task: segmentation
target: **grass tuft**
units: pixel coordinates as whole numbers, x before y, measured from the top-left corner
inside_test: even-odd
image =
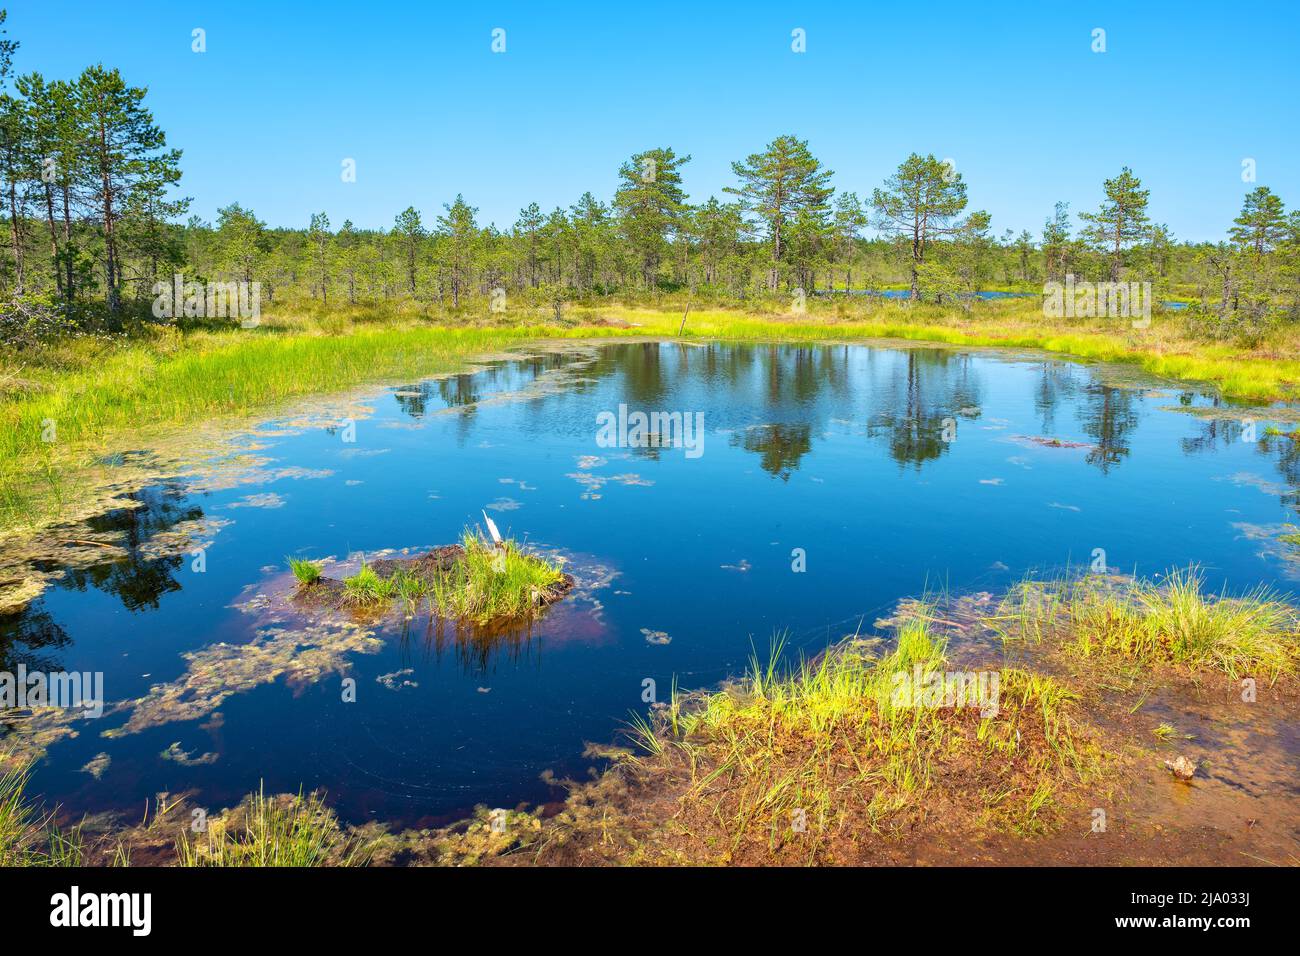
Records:
[[[311,560],[288,557],[286,559],[295,577],[302,586],[310,586],[320,580],[322,573],[319,563]]]
[[[53,824],[53,814],[44,814],[27,799],[25,793],[30,775],[30,765],[11,766],[0,775],[0,867],[65,866],[80,866],[82,862],[83,844],[80,826],[64,832]]]
[[[370,566],[363,563],[357,574],[344,579],[343,584],[343,596],[346,603],[358,607],[372,606],[391,599],[398,591],[397,582],[392,578],[381,578]]]
[[[1097,577],[1024,582],[1014,587],[991,622],[1005,642],[1056,640],[1068,652],[1084,659],[1107,655],[1154,667],[1169,664],[1221,671],[1234,678],[1255,674],[1274,678],[1295,673],[1300,627],[1297,609],[1267,587],[1258,587],[1238,596],[1205,593],[1202,571],[1194,567],[1169,573],[1162,584]]]
[[[430,590],[431,586],[426,579],[418,575],[404,571],[399,571],[392,578],[396,594],[403,603],[408,613],[413,615]]]
[[[187,867],[304,867],[365,865],[365,852],[342,833],[333,814],[318,794],[269,797],[260,788],[257,793],[249,795],[240,807],[208,822],[207,832],[192,837],[182,832],[177,844],[178,863]]]
[[[433,602],[443,616],[478,624],[532,618],[547,596],[564,578],[559,566],[540,557],[524,552],[516,542],[508,540],[495,547],[471,531],[466,531],[461,539],[465,554],[449,568],[439,570],[430,583]]]
[[[994,826],[1026,831],[1044,826],[1059,785],[1093,770],[1098,756],[1078,741],[1070,713],[1075,696],[1052,679],[1009,668],[1000,671],[1000,701],[994,714],[969,706],[936,706],[899,696],[900,677],[947,680],[945,642],[924,613],[901,624],[893,650],[880,656],[878,640],[851,639],[783,676],[774,659],[763,665],[755,659],[745,679],[718,692],[675,698],[651,729],[644,721],[632,727],[632,737],[646,753],[635,761],[642,773],[686,774],[691,785],[682,799],[684,818],[693,826],[722,828],[731,853],[754,841],[805,847],[811,858],[867,829],[878,832],[899,827],[944,803]]]

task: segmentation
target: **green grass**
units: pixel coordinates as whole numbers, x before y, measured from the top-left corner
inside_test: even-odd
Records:
[[[400,380],[460,370],[474,354],[493,352],[535,336],[529,329],[444,328],[412,325],[395,317],[388,327],[358,326],[347,334],[327,335],[315,329],[265,327],[250,331],[178,332],[174,330],[153,331],[125,341],[75,340],[36,356],[16,371],[26,385],[0,393],[0,528],[25,528],[55,519],[87,495],[80,479],[95,477],[99,455],[156,441],[185,425],[217,418],[237,422],[295,396],[342,391],[364,383]]]
[[[1163,722],[1152,730],[1153,735],[1163,741],[1168,741],[1174,739],[1194,739],[1194,735],[1181,733],[1175,728],[1167,722]]]
[[[81,866],[83,853],[80,826],[63,832],[53,822],[53,814],[44,814],[26,798],[25,791],[30,777],[30,767],[24,765],[7,769],[0,776],[0,867],[59,866]]]
[[[1259,587],[1238,595],[1206,593],[1202,573],[1195,568],[1171,572],[1161,583],[1095,577],[1025,582],[1012,589],[992,621],[1005,642],[1054,640],[1077,658],[1114,657],[1149,666],[1176,664],[1192,670],[1207,669],[1221,671],[1233,677],[1256,675],[1271,678],[1295,673],[1300,629],[1297,609],[1268,588]]]
[[[449,567],[438,570],[430,577],[402,568],[383,578],[364,562],[356,574],[343,579],[343,601],[356,608],[373,608],[395,599],[400,600],[408,614],[414,614],[427,598],[443,617],[483,624],[526,619],[534,615],[550,591],[561,581],[562,573],[557,566],[538,556],[524,552],[514,541],[505,541],[499,548],[489,544],[467,530],[462,539],[464,554]]]
[[[440,570],[430,583],[432,601],[442,616],[479,624],[526,619],[534,616],[545,593],[560,583],[563,574],[558,566],[540,557],[524,552],[517,543],[508,539],[498,547],[486,542],[475,533],[467,531],[461,536],[465,554],[448,569]]]
[[[209,820],[206,832],[199,834],[181,834],[177,844],[178,863],[187,867],[303,867],[364,865],[366,855],[355,843],[342,834],[333,815],[318,794],[267,798],[260,788],[256,794],[250,794],[241,806],[219,818]]]
[[[31,834],[36,827],[36,812],[26,800],[24,793],[29,771],[25,768],[13,768],[5,771],[0,778],[0,866],[8,867],[26,865],[31,858]]]
[[[372,606],[392,599],[398,592],[398,582],[394,577],[382,578],[368,565],[363,563],[357,574],[343,579],[343,593],[345,602],[357,607]]]
[[[414,614],[431,589],[430,583],[420,576],[408,572],[400,571],[392,577],[397,597],[402,601],[409,614]]]
[[[297,581],[304,586],[309,586],[319,581],[322,575],[322,571],[319,562],[291,557],[287,557],[286,559]]]
[[[834,844],[836,836],[889,829],[903,816],[925,812],[934,791],[947,790],[988,823],[1022,831],[1039,828],[1060,784],[1091,767],[1092,758],[1076,739],[1069,711],[1075,697],[1052,679],[1009,668],[1001,671],[999,713],[984,717],[978,708],[932,707],[896,697],[896,675],[943,671],[947,662],[944,645],[923,615],[901,625],[894,649],[880,657],[876,642],[850,641],[782,676],[777,669],[782,642],[776,643],[766,665],[753,658],[746,678],[720,692],[674,698],[667,712],[652,726],[644,722],[632,729],[645,754],[636,761],[642,771],[687,774],[691,785],[683,802],[692,825],[718,826],[731,851],[758,839],[771,846],[796,840],[791,820],[801,813],[812,837],[807,846],[818,850]]]

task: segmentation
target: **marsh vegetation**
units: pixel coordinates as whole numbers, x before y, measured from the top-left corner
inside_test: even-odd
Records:
[[[745,677],[718,693],[675,695],[664,713],[638,728],[635,740],[646,755],[628,758],[635,771],[682,788],[684,809],[693,826],[707,820],[726,837],[709,843],[724,859],[764,843],[773,849],[797,846],[810,858],[845,859],[848,846],[873,834],[895,833],[924,817],[968,814],[985,827],[1028,833],[1050,825],[1054,795],[1078,786],[1100,770],[1101,753],[1078,716],[1075,694],[1050,677],[1012,668],[1000,672],[995,708],[964,685],[956,700],[923,700],[921,686],[953,684],[943,638],[934,632],[925,607],[903,623],[890,643],[855,638],[783,673],[779,643],[767,663],[754,659]],[[914,692],[899,694],[901,680],[918,682]]]
[[[40,808],[26,792],[30,777],[30,767],[6,765],[0,769],[0,867],[31,866],[77,866],[82,864],[82,835],[78,826],[65,830],[57,825],[54,813]]]
[[[430,592],[439,612],[450,618],[483,624],[499,621],[526,620],[551,601],[564,585],[565,577],[559,566],[540,557],[526,552],[515,541],[507,539],[496,545],[486,541],[477,533],[467,531],[462,538],[463,555],[448,567],[439,567],[430,584]]]
[[[764,655],[755,654],[746,673],[715,690],[674,691],[665,706],[629,723],[625,747],[600,748],[610,767],[591,783],[567,782],[571,794],[558,812],[486,810],[452,827],[417,831],[342,824],[320,794],[256,794],[209,820],[204,833],[189,832],[189,803],[182,797],[158,805],[141,825],[86,833],[53,827],[53,814],[37,813],[24,794],[25,774],[7,774],[0,785],[0,850],[7,865],[128,864],[134,859],[188,866],[309,866],[417,862],[451,865],[529,863],[817,863],[892,862],[930,840],[1003,838],[1022,849],[1051,838],[1098,801],[1110,802],[1140,768],[1158,765],[1167,748],[1196,739],[1167,720],[1147,727],[1118,720],[1110,672],[1054,669],[1052,655],[1118,654],[1144,674],[1142,697],[1178,678],[1169,666],[1208,685],[1248,673],[1265,677],[1289,694],[1296,693],[1294,665],[1300,650],[1295,608],[1268,594],[1206,595],[1194,570],[1170,574],[1164,582],[1084,578],[1023,582],[997,601],[967,601],[944,596],[900,603],[898,614],[869,635],[855,633],[814,658],[793,661],[779,636]],[[899,691],[910,680],[941,689],[982,667],[997,672],[996,700],[925,698]],[[951,653],[951,642],[975,628],[1037,653],[1029,659]]]
[[[1245,675],[1273,680],[1295,674],[1300,625],[1297,609],[1268,587],[1258,587],[1239,595],[1207,593],[1200,568],[1176,569],[1158,582],[1096,576],[1020,583],[1002,603],[995,625],[1005,642],[1050,642],[1083,659],[1112,656],[1150,668],[1172,665],[1195,671],[1214,669],[1234,678]]]
[[[289,564],[300,589],[298,597],[315,604],[336,604],[358,611],[384,613],[397,602],[409,617],[428,605],[429,609],[447,621],[483,626],[504,626],[528,622],[569,590],[574,582],[562,569],[563,558],[550,558],[529,551],[512,539],[490,542],[477,530],[465,529],[459,544],[439,547],[413,558],[385,558],[370,563],[362,556],[358,570],[339,581],[324,576],[320,562],[289,558]]]
[[[342,833],[320,793],[268,796],[260,789],[246,798],[241,804],[207,823],[201,833],[180,833],[176,846],[176,863],[185,867],[296,867],[365,865],[365,849]]]
[[[962,153],[961,164],[907,142],[861,151],[843,138],[760,127],[721,147],[684,112],[672,146],[597,135],[568,194],[547,196],[546,156],[507,148],[420,209],[425,180],[402,186],[402,84],[368,108],[372,130],[399,129],[383,153],[393,192],[356,185],[356,159],[342,160],[341,193],[276,189],[190,199],[185,158],[151,110],[208,96],[175,68],[164,98],[103,62],[57,78],[29,66],[0,9],[0,866],[307,867],[393,865],[834,864],[1300,862],[1300,609],[1289,587],[1300,580],[1300,216],[1272,157],[1206,164],[1205,216],[1186,204],[1188,180],[1159,165],[1184,147],[1131,139],[1122,155],[1037,144],[994,168],[979,144],[933,142]],[[309,186],[335,155],[306,128],[283,151]],[[250,78],[278,26],[271,16],[224,79],[232,91]],[[177,61],[138,29],[120,47],[132,71]],[[1277,116],[1278,82],[1251,88],[1258,114],[1220,124],[1226,134]],[[973,45],[948,15],[932,37],[957,70]],[[1073,75],[1063,30],[1034,49],[1057,77]],[[836,62],[816,44],[813,98],[835,95]],[[1043,38],[1038,17],[1003,23],[998,44]],[[1008,177],[1046,171],[1051,192],[1008,193]],[[1116,52],[1090,66],[1126,72],[1159,61]],[[497,60],[499,79],[548,61],[528,55]],[[630,406],[651,433],[609,437]],[[497,81],[462,84],[464,114]],[[671,422],[694,423],[694,442],[663,440]],[[30,675],[69,693],[26,698]],[[200,153],[202,177],[239,167]],[[70,57],[91,29],[56,37]],[[1148,112],[1175,103],[1148,82]],[[340,63],[365,45],[363,16]],[[191,151],[231,146],[190,134]],[[543,53],[555,24],[526,38]],[[319,30],[305,58],[334,42]]]

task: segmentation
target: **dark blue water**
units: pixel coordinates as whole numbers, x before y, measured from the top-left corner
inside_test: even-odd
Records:
[[[232,803],[263,781],[268,792],[323,787],[346,819],[439,820],[481,803],[505,806],[560,797],[539,775],[585,773],[584,741],[611,742],[652,679],[662,700],[674,682],[696,688],[742,672],[755,647],[763,657],[773,633],[788,630],[795,650],[816,651],[926,587],[998,590],[1029,571],[1089,565],[1101,548],[1110,567],[1149,575],[1198,561],[1212,586],[1292,585],[1294,566],[1276,535],[1297,516],[1300,450],[1226,407],[1209,419],[1165,408],[1213,406],[1214,398],[1067,362],[933,348],[710,346],[644,343],[540,356],[468,376],[377,391],[349,443],[346,429],[264,427],[263,475],[289,466],[309,472],[202,493],[182,480],[140,493],[141,508],[106,515],[101,526],[133,543],[132,556],[70,575],[18,617],[0,621],[0,655],[57,669],[104,672],[109,701],[131,700],[194,679],[197,664],[181,655],[226,642],[223,660],[248,663],[246,674],[218,671],[222,700],[195,716],[170,711],[125,734],[133,706],[77,725],[78,735],[53,742],[36,770],[32,791],[70,810],[139,809],[152,794],[193,789],[210,808]],[[551,610],[531,632],[475,643],[421,619],[374,628],[376,653],[343,653],[344,669],[276,677],[246,653],[262,627],[303,628],[282,603],[285,555],[324,557],[449,543],[486,508],[504,532],[568,555],[585,591]],[[689,458],[683,448],[604,448],[597,445],[597,415],[628,409],[704,414],[703,454]],[[151,559],[133,545],[198,516],[231,522],[213,533],[201,574],[188,554]],[[101,752],[111,760],[99,779],[80,769]],[[161,756],[173,743],[203,764],[187,765]],[[271,607],[252,613],[231,605],[268,594]],[[357,701],[342,701],[343,677],[356,680]],[[1085,447],[1044,447],[1032,437],[1059,438]],[[803,549],[807,570],[793,570],[793,549]]]

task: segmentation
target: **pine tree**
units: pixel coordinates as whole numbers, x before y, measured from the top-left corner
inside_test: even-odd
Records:
[[[180,172],[178,166],[152,158],[146,160],[147,172],[127,195],[120,222],[121,248],[137,263],[138,279],[142,289],[148,289],[162,276],[165,266],[168,273],[183,262],[183,245],[180,228],[173,223],[188,211],[190,198],[168,198],[169,189],[179,180]]]
[[[614,204],[619,213],[621,231],[640,261],[643,284],[648,288],[657,287],[659,267],[671,236],[678,227],[686,205],[686,197],[681,185],[680,167],[690,161],[690,156],[677,157],[671,148],[658,148],[636,154],[619,169],[620,186],[615,196]]]
[[[236,202],[227,207],[218,209],[216,244],[219,250],[220,259],[228,271],[238,276],[241,281],[252,283],[255,272],[263,262],[268,249],[268,239],[265,233],[265,224],[258,220],[251,210],[246,210]]]
[[[575,284],[580,291],[589,291],[595,284],[608,237],[607,232],[609,221],[608,208],[588,191],[584,193],[570,210],[570,218],[575,250]]]
[[[82,105],[88,133],[88,160],[95,184],[94,208],[102,230],[104,243],[104,276],[111,330],[120,330],[120,293],[122,274],[117,235],[118,221],[132,191],[175,181],[179,178],[180,150],[165,150],[165,136],[143,104],[147,90],[127,86],[118,71],[98,65],[84,71],[77,81],[77,93]]]
[[[328,303],[328,289],[331,271],[330,265],[332,237],[329,220],[325,212],[311,214],[307,239],[311,250],[314,285],[321,295],[322,303]]]
[[[4,209],[9,221],[10,245],[15,292],[20,295],[25,291],[25,227],[28,215],[28,178],[31,167],[32,144],[27,103],[4,92],[0,97],[0,185],[3,189]]]
[[[834,229],[837,257],[845,268],[845,292],[852,290],[852,275],[853,259],[860,233],[869,223],[869,219],[856,192],[844,192],[836,196],[834,206]]]
[[[393,235],[402,253],[406,266],[406,273],[410,295],[415,296],[417,289],[417,268],[418,254],[425,235],[419,212],[413,207],[408,207],[395,218]]]
[[[477,209],[468,205],[459,193],[452,204],[444,204],[445,215],[438,217],[438,235],[441,241],[442,251],[441,258],[449,278],[453,297],[453,307],[459,308],[461,298],[469,289],[472,282],[473,264],[478,236],[478,229],[475,219]]]
[[[77,245],[74,225],[78,211],[86,205],[89,148],[87,127],[76,85],[60,80],[47,83],[38,72],[16,80],[16,88],[31,104],[30,112],[33,119],[33,161],[40,166],[33,174],[40,182],[40,198],[51,234],[51,247],[58,290],[66,302],[74,300],[86,263]]]
[[[355,304],[357,300],[357,284],[361,255],[361,241],[351,221],[346,219],[338,232],[336,241],[338,246],[340,266],[347,282],[349,304]]]
[[[769,288],[775,290],[778,282],[791,220],[798,218],[800,242],[805,258],[817,247],[819,237],[829,231],[829,200],[833,190],[828,183],[833,172],[823,168],[809,150],[807,142],[790,135],[782,135],[773,140],[764,150],[732,164],[732,170],[741,180],[741,187],[727,187],[726,191],[738,196],[745,213],[758,220],[771,246],[771,271],[769,277]],[[798,268],[806,272],[806,261]]]
[[[1101,251],[1110,253],[1110,282],[1118,281],[1123,261],[1124,250],[1149,238],[1151,226],[1146,213],[1150,191],[1141,189],[1141,181],[1125,166],[1118,176],[1104,182],[1105,201],[1096,213],[1080,213],[1080,219],[1089,225],[1084,230],[1085,237]]]
[[[1054,207],[1053,216],[1046,221],[1042,233],[1042,250],[1044,254],[1047,278],[1054,281],[1063,281],[1069,266],[1071,243],[1071,225],[1068,211],[1069,203],[1057,202]]]
[[[540,230],[545,221],[537,202],[533,203],[521,210],[515,226],[515,235],[523,238],[527,251],[528,282],[530,286],[535,288],[539,282],[537,272],[539,257],[538,243]]]
[[[1265,186],[1259,186],[1247,194],[1240,214],[1234,221],[1234,226],[1229,233],[1231,239],[1244,248],[1250,249],[1258,256],[1272,250],[1287,234],[1287,223],[1281,199]]]
[[[910,248],[910,300],[920,299],[920,275],[929,244],[937,238],[956,235],[965,228],[965,223],[953,221],[967,206],[966,186],[960,174],[931,154],[923,157],[913,152],[885,182],[884,189],[873,190],[872,202],[877,218],[876,227],[886,234],[902,241]]]
[[[743,215],[738,203],[722,203],[715,196],[711,198],[696,210],[695,223],[704,284],[711,286],[720,286],[736,258],[740,233],[743,228]]]

